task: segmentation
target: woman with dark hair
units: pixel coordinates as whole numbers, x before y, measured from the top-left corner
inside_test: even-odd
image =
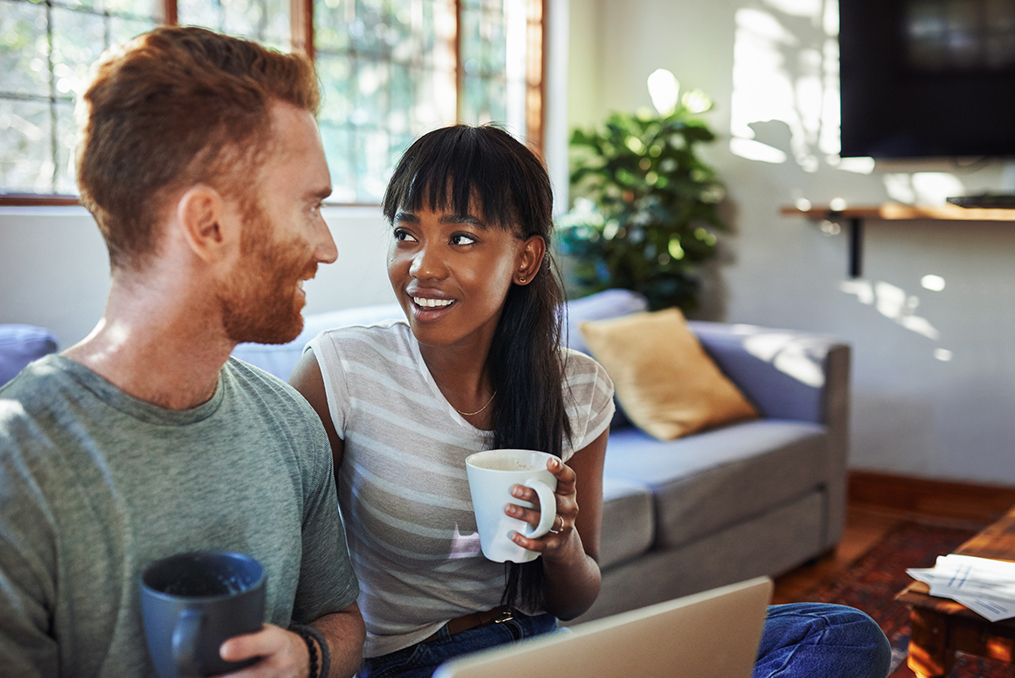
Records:
[[[318,412],[332,444],[338,494],[361,594],[358,602],[368,630],[360,678],[425,678],[452,657],[556,629],[557,619],[575,619],[592,605],[600,588],[599,551],[603,467],[609,424],[614,411],[612,381],[590,357],[560,347],[562,290],[547,249],[552,228],[552,193],[546,170],[534,154],[500,128],[457,125],[425,134],[404,153],[388,186],[382,207],[393,234],[388,257],[388,276],[407,320],[328,330],[310,342],[290,380]],[[514,533],[513,542],[542,556],[524,565],[495,563],[482,556],[465,469],[466,455],[496,448],[538,449],[554,455],[547,468],[557,479],[557,515],[551,533],[536,540]],[[876,624],[861,612],[840,606],[810,604],[771,607],[754,676],[885,677],[891,650]],[[510,504],[505,513],[536,526],[540,512]],[[511,492],[520,502],[538,503],[534,490],[518,485]]]
[[[429,676],[439,663],[457,654],[552,630],[558,619],[571,619],[589,609],[599,592],[598,551],[602,472],[609,423],[613,414],[613,385],[602,368],[588,356],[560,348],[562,291],[547,250],[552,226],[552,191],[544,166],[532,152],[500,128],[457,126],[437,130],[420,138],[405,152],[388,186],[382,207],[394,233],[387,262],[390,280],[407,321],[331,330],[313,339],[290,380],[318,410],[332,443],[340,500],[362,593],[359,602],[369,632],[361,678],[376,675]],[[542,556],[524,565],[489,562],[481,554],[465,469],[467,454],[497,447],[541,450],[557,457],[547,466],[557,479],[557,517],[552,532],[539,540],[513,535],[515,543]],[[507,514],[536,524],[539,511],[510,506]],[[535,491],[516,485],[515,498],[536,501]]]

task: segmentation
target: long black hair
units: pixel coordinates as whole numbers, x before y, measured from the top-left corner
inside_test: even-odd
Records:
[[[468,214],[471,202],[478,205],[483,219],[524,239],[537,234],[545,240],[548,250],[536,276],[526,285],[511,284],[489,352],[486,366],[496,398],[493,406],[494,448],[517,448],[541,450],[560,457],[565,437],[572,437],[564,399],[564,356],[558,347],[561,339],[563,286],[549,250],[552,230],[552,189],[545,167],[533,152],[502,129],[491,125],[478,126],[455,125],[424,134],[403,154],[385,191],[382,208],[391,223],[399,210],[417,211],[424,205],[433,212],[450,207],[458,214]],[[543,567],[541,558],[522,565],[508,564],[502,603],[534,610],[542,606]]]

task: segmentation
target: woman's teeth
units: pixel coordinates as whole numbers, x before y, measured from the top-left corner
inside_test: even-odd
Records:
[[[440,299],[436,299],[413,297],[414,302],[419,306],[424,307],[445,307],[451,305],[454,300]]]

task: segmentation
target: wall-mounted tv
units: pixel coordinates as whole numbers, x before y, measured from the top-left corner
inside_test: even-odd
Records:
[[[840,0],[840,32],[841,156],[870,156],[876,158],[1015,157],[1015,0]]]

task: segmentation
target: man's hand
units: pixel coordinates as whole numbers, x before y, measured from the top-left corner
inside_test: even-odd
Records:
[[[223,643],[220,649],[220,656],[227,661],[240,661],[253,657],[261,657],[260,661],[240,671],[228,674],[228,678],[306,678],[309,673],[309,656],[306,644],[301,636],[270,624],[265,624],[262,630],[256,633],[234,637]]]

